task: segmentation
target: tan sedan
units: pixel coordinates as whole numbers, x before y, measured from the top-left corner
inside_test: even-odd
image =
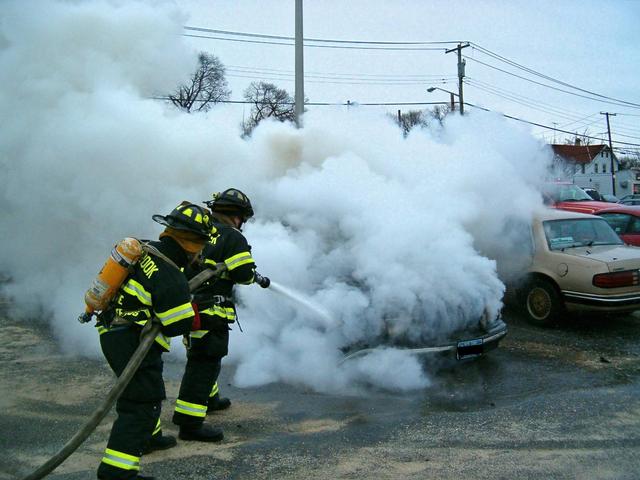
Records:
[[[625,245],[605,220],[597,216],[552,209],[548,209],[538,213],[533,219],[528,238],[521,242],[518,249],[521,253],[520,264],[527,273],[514,283],[516,299],[523,306],[529,321],[545,326],[559,320],[565,311],[626,312],[640,309],[640,248]],[[522,242],[527,253],[522,256]]]

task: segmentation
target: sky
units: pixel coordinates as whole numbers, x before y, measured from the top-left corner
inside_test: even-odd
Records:
[[[426,91],[431,86],[458,93],[456,53],[443,53],[461,42],[470,42],[470,46],[462,50],[466,60],[466,77],[463,89],[465,102],[550,127],[531,127],[534,134],[551,142],[563,143],[573,132],[593,136],[592,143],[606,142],[606,117],[599,112],[618,113],[610,118],[613,140],[637,145],[615,144],[618,148],[636,149],[640,142],[640,93],[636,85],[640,70],[637,44],[640,40],[640,2],[633,0],[591,1],[566,0],[556,1],[443,1],[402,0],[391,2],[380,0],[323,0],[302,2],[304,38],[375,42],[455,42],[441,45],[395,45],[396,48],[436,48],[432,50],[371,50],[385,45],[338,44],[308,42],[304,51],[305,93],[311,103],[338,103],[449,102],[450,94],[437,90],[431,94]],[[195,47],[218,56],[226,66],[233,99],[241,100],[244,89],[252,81],[270,81],[294,94],[294,46],[247,42],[288,42],[280,40],[187,30],[186,34],[217,38],[189,38]],[[179,2],[189,15],[185,26],[241,33],[294,37],[295,32],[295,0],[192,0]],[[430,107],[400,105],[368,108],[392,111]],[[499,60],[495,55],[558,81],[554,82]],[[368,47],[368,49],[324,48],[328,46]],[[625,101],[636,105],[621,104],[601,97]]]
[[[102,1],[33,1],[38,16],[24,10],[22,2],[5,2],[0,13],[0,156],[1,252],[2,294],[11,299],[11,317],[23,322],[46,322],[64,354],[101,357],[96,330],[75,320],[84,309],[83,296],[115,243],[126,236],[154,240],[163,228],[151,221],[152,214],[166,214],[184,199],[198,203],[231,186],[242,190],[250,196],[257,216],[244,229],[260,272],[273,280],[277,289],[238,286],[241,332],[234,326],[226,365],[234,367],[233,382],[240,387],[285,382],[323,391],[346,392],[365,385],[400,391],[433,386],[432,373],[406,352],[391,348],[343,364],[341,348],[376,341],[384,335],[422,345],[438,342],[476,323],[485,314],[494,319],[501,309],[504,285],[498,275],[494,252],[505,248],[505,227],[514,221],[527,221],[542,204],[539,189],[552,159],[551,149],[525,126],[492,112],[475,111],[463,117],[456,115],[405,136],[382,110],[336,106],[305,112],[302,129],[284,123],[262,122],[248,138],[242,138],[236,105],[219,105],[206,113],[188,114],[152,96],[172,89],[195,69],[198,51],[182,33],[188,14],[174,3]],[[172,357],[184,362],[184,350],[178,338],[173,340]],[[317,307],[304,307],[277,292],[290,292]]]

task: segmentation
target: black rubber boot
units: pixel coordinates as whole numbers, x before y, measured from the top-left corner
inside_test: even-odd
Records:
[[[150,440],[147,444],[143,450],[143,455],[148,454],[154,451],[161,450],[165,450],[173,447],[177,445],[177,442],[175,437],[168,435],[160,435],[153,435]]]
[[[216,442],[220,441],[224,438],[223,431],[220,429],[207,424],[203,424],[196,426],[180,426],[179,437],[182,440],[186,440],[206,442]]]
[[[217,394],[209,399],[208,404],[207,413],[215,411],[225,410],[231,406],[231,402],[229,398],[222,398]]]

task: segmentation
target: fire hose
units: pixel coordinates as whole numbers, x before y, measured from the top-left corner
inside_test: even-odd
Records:
[[[124,370],[101,405],[97,408],[81,429],[51,458],[36,470],[21,480],[37,480],[41,479],[51,472],[75,451],[89,436],[110,410],[114,403],[129,383],[135,373],[160,332],[161,326],[157,321],[148,321],[142,330],[140,343],[130,359]],[[205,270],[192,278],[189,282],[189,290],[193,290],[214,276],[219,276],[227,267],[223,264],[216,264],[216,268]]]

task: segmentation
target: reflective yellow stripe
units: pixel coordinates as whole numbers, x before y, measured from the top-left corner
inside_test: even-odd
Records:
[[[128,454],[107,448],[105,451],[104,457],[102,458],[102,462],[109,465],[122,469],[127,470],[139,470],[139,463],[140,457],[136,457]]]
[[[123,291],[138,298],[143,305],[152,305],[152,295],[147,291],[144,288],[140,283],[132,279],[128,279],[130,280],[123,286]]]
[[[197,417],[206,417],[207,406],[187,402],[177,399],[175,411],[187,415]]]
[[[245,251],[247,252],[242,252],[226,259],[224,262],[226,265],[228,270],[230,271],[242,265],[250,263],[255,263],[249,251]]]
[[[190,337],[198,339],[201,338],[209,332],[209,330],[198,330],[194,331],[191,331],[190,333]]]
[[[171,309],[164,312],[156,312],[156,315],[161,322],[163,326],[166,326],[181,320],[194,316],[194,311],[191,303],[186,303]]]
[[[170,351],[170,338],[161,333],[160,333],[155,337],[155,342],[156,342],[163,347],[166,351]],[[136,324],[142,326],[140,327],[144,327],[149,320],[143,320],[134,322]]]
[[[162,420],[158,419],[156,426],[152,434],[153,435],[155,435],[161,432],[162,428],[161,425],[161,421]]]
[[[160,332],[155,338],[155,342],[156,342],[162,346],[166,351],[170,351],[170,339]]]
[[[216,305],[214,305],[211,307],[201,311],[200,313],[206,315],[217,316],[221,317],[227,321],[231,323],[235,321],[236,317],[235,311],[233,307],[223,307]]]
[[[209,397],[212,397],[219,393],[219,389],[217,381],[213,386],[210,394]]]
[[[117,308],[116,311],[116,315],[117,315],[128,320],[135,321],[143,321],[147,319],[151,317],[151,312],[148,308],[144,308],[136,310],[128,310]],[[138,320],[138,318],[143,318],[144,320]]]
[[[100,325],[96,327],[99,334],[100,336],[108,331],[108,329],[101,325]]]

